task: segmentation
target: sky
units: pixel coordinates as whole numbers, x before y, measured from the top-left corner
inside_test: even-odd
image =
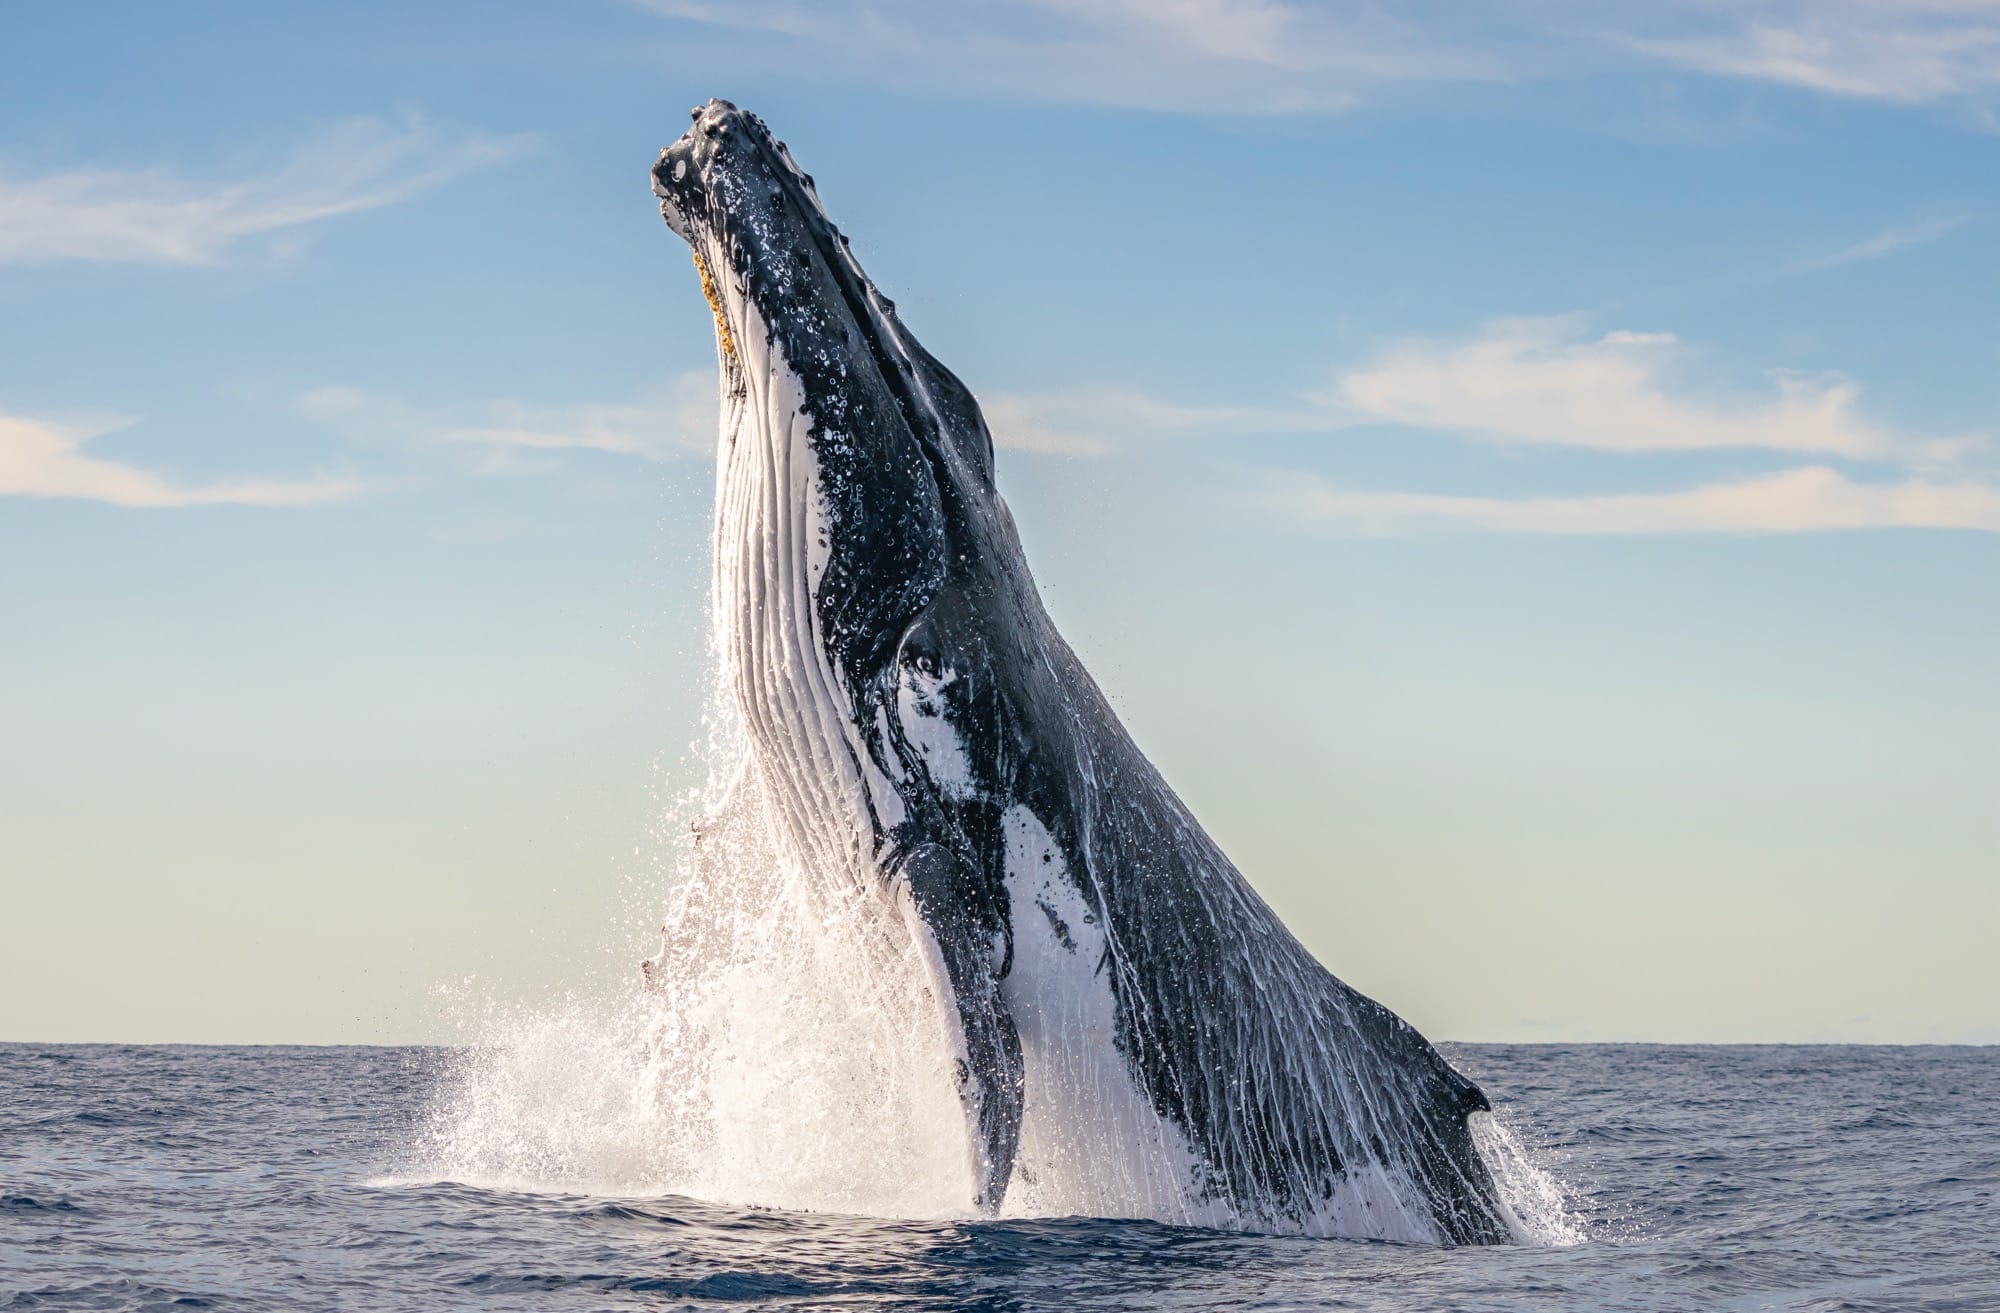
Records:
[[[660,223],[645,170],[710,95],[756,110],[787,142],[905,320],[981,397],[999,445],[999,476],[1051,610],[1147,753],[1302,940],[1337,973],[1441,1039],[2000,1042],[2000,96],[2000,4],[1992,0],[1673,0],[1309,5],[1281,0],[370,4],[47,4],[0,11],[0,1040],[407,1043],[451,1038],[464,998],[541,1000],[630,978],[667,899],[677,801],[701,783],[715,346],[686,248]]]

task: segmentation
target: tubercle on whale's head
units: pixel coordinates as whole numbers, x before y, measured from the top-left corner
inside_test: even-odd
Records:
[[[703,290],[716,319],[718,342],[725,356],[731,357],[745,328],[739,299],[752,278],[786,280],[806,253],[800,237],[839,240],[820,205],[810,177],[797,167],[784,143],[776,140],[758,117],[725,100],[713,99],[692,110],[693,125],[685,135],[662,151],[650,174],[666,225],[690,245]]]
[[[663,149],[651,172],[653,192],[661,201],[661,211],[666,224],[698,251],[715,238],[719,224],[710,185],[710,174],[732,167],[732,158],[748,154],[746,138],[753,119],[729,102],[711,99],[706,105],[692,109],[693,125],[677,142]]]

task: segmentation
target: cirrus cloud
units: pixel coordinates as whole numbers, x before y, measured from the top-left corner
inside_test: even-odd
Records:
[[[198,181],[155,169],[79,168],[27,178],[0,171],[0,263],[79,261],[193,265],[212,264],[251,239],[292,230],[327,219],[391,205],[456,176],[516,156],[531,144],[531,138],[495,136],[445,128],[409,117],[398,124],[359,118],[334,125],[304,142],[288,158],[230,179]]]
[[[1895,528],[1959,529],[2000,533],[2000,486],[1967,480],[1910,479],[1884,483],[1863,483],[1825,466],[1808,466],[1745,480],[1717,482],[1676,491],[1561,497],[1499,498],[1356,490],[1301,472],[1279,477],[1257,500],[1298,528],[1313,532],[1365,536],[1450,531],[1556,535],[1772,534]]]
[[[1307,4],[1284,0],[998,0],[978,5],[937,5],[918,0],[634,0],[639,6],[681,25],[683,39],[740,54],[745,38],[757,41],[756,57],[804,77],[1200,113],[1269,114],[1337,112],[1398,85],[1497,82],[1664,69],[1899,105],[1978,102],[2000,90],[2000,4],[1992,0],[1636,0],[1614,6],[1575,0],[1531,0],[1470,6],[1445,0],[1416,0],[1395,6],[1352,0]]]
[[[1594,337],[1579,333],[1577,320],[1559,317],[1498,320],[1468,340],[1409,342],[1340,377],[1330,402],[1361,421],[1460,433],[1488,440],[1630,452],[1754,449],[1898,462],[1948,460],[1967,440],[1919,438],[1871,422],[1859,413],[1860,386],[1842,375],[1772,371],[1772,393],[1759,397],[1704,395],[1672,385],[1671,374],[1681,343],[1670,333],[1618,330]]]
[[[280,507],[308,506],[350,498],[363,490],[360,481],[320,474],[304,479],[239,477],[203,482],[185,482],[124,462],[88,455],[82,450],[87,442],[120,427],[125,423],[63,424],[16,416],[0,415],[0,495],[86,500],[133,508],[161,508],[221,505]]]
[[[1657,6],[1657,17],[1623,35],[1635,51],[1701,73],[1782,84],[1833,96],[1905,104],[1923,104],[1983,96],[2000,88],[2000,4],[1990,0],[1758,0],[1737,6],[1690,3]]]
[[[1406,339],[1335,375],[1331,388],[1303,393],[1277,405],[1186,403],[1113,386],[997,395],[987,407],[997,444],[1032,451],[1099,455],[1158,437],[1331,433],[1367,426],[1436,431],[1478,441],[1627,453],[1715,450],[1761,450],[1908,465],[1949,464],[1983,441],[1977,434],[1937,438],[1889,426],[1863,413],[1860,384],[1841,374],[1772,370],[1767,389],[1747,394],[1703,384],[1695,377],[1699,357],[1670,332],[1626,328],[1592,334],[1580,316],[1499,319],[1462,338]]]
[[[1496,497],[1358,488],[1303,471],[1266,471],[1255,505],[1297,529],[1326,533],[1767,534],[1890,528],[1960,529],[2000,533],[2000,485],[1984,467],[1984,434],[1937,437],[1898,428],[1862,412],[1860,385],[1842,375],[1773,371],[1768,388],[1748,394],[1699,382],[1696,353],[1669,332],[1632,329],[1588,333],[1578,316],[1501,319],[1463,338],[1404,341],[1337,375],[1331,388],[1277,407],[1169,402],[1117,387],[1002,397],[990,410],[997,443],[1030,451],[1099,456],[1164,436],[1216,438],[1288,434],[1423,431],[1452,441],[1539,447],[1619,460],[1622,468],[1656,453],[1775,453],[1811,462],[1751,478],[1722,478],[1671,491],[1610,491],[1583,496]],[[1863,478],[1837,464],[1874,469]]]
[[[714,371],[698,370],[685,372],[666,387],[650,390],[629,401],[532,402],[508,398],[444,404],[417,404],[396,397],[343,386],[317,387],[297,397],[297,409],[308,419],[353,441],[395,443],[405,448],[464,452],[475,474],[536,473],[560,453],[597,453],[661,463],[713,454],[717,399]]]

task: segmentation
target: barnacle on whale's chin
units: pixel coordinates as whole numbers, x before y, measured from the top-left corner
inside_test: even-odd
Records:
[[[718,290],[706,261],[698,250],[691,251],[694,266],[698,274],[702,291],[714,318],[718,342],[723,351],[732,360],[738,359],[736,345],[725,315]]]

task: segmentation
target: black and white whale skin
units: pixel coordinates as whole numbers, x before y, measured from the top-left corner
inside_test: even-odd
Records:
[[[1408,1024],[1328,973],[1277,919],[1140,752],[1042,607],[1009,511],[995,488],[993,442],[971,391],[912,338],[822,210],[813,183],[757,117],[713,99],[652,170],[666,223],[690,244],[716,320],[722,396],[713,594],[722,656],[779,849],[817,878],[894,903],[927,962],[952,1042],[968,1131],[972,1205],[987,1212],[1062,1155],[1052,1117],[1096,1125],[1094,1143],[1129,1138],[1142,1193],[1172,1193],[1175,1221],[1461,1244],[1511,1239],[1505,1211],[1468,1125],[1487,1099]]]

